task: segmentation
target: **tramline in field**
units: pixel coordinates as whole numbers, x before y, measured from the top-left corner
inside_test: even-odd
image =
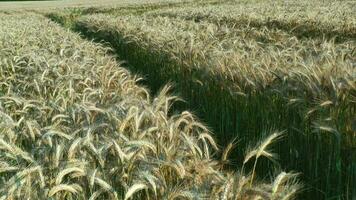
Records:
[[[288,134],[286,143],[280,145],[281,160],[292,168],[302,171],[308,181],[321,180],[314,185],[318,188],[328,188],[327,193],[336,194],[352,186],[354,177],[352,155],[348,155],[355,145],[355,133],[352,127],[355,109],[355,67],[355,41],[350,38],[342,42],[321,38],[298,38],[290,32],[278,29],[259,28],[237,24],[233,26],[202,21],[198,22],[186,19],[161,17],[148,15],[115,17],[108,15],[94,15],[81,17],[74,25],[76,29],[93,38],[98,38],[109,42],[118,50],[119,54],[129,61],[137,70],[149,75],[153,87],[159,88],[161,82],[174,81],[185,99],[190,100],[190,106],[201,105],[199,109],[202,118],[220,132],[220,141],[228,140],[238,136],[245,143],[255,140],[262,133],[271,128],[287,129]],[[328,184],[336,184],[341,187],[336,188]]]

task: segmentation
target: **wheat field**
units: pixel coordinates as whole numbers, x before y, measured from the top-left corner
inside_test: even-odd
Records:
[[[257,199],[269,200],[290,199],[332,199],[351,200],[356,197],[356,80],[356,4],[352,1],[247,1],[241,0],[139,1],[72,1],[0,3],[0,199]]]

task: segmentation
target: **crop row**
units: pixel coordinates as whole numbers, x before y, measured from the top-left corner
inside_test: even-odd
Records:
[[[163,89],[152,99],[147,90],[137,84],[138,79],[123,68],[111,57],[107,55],[108,49],[84,40],[77,35],[66,31],[56,24],[40,16],[32,14],[18,14],[16,15],[1,15],[0,30],[0,199],[127,199],[131,198],[144,199],[199,199],[203,198],[218,199],[245,199],[249,198],[292,199],[299,187],[294,174],[282,173],[270,184],[262,184],[258,182],[254,170],[259,167],[258,160],[262,157],[274,159],[274,155],[269,148],[270,144],[281,137],[281,133],[274,133],[249,152],[244,159],[244,164],[253,166],[251,175],[246,176],[248,166],[240,172],[223,171],[233,144],[224,150],[220,161],[212,159],[217,147],[208,129],[196,120],[192,114],[186,111],[178,114],[169,114],[171,105],[177,97],[167,96],[168,86]]]
[[[288,168],[302,171],[306,181],[311,184],[315,193],[321,189],[324,194],[312,194],[320,197],[350,195],[353,191],[352,186],[355,181],[354,167],[352,150],[355,146],[355,133],[353,128],[355,107],[355,54],[354,50],[355,40],[338,41],[321,38],[299,38],[290,33],[279,29],[259,28],[252,26],[233,26],[203,21],[197,22],[180,18],[169,18],[149,15],[115,17],[108,15],[84,16],[75,23],[75,29],[90,37],[109,42],[117,51],[121,57],[128,60],[133,69],[146,75],[154,91],[161,87],[163,82],[174,81],[178,90],[188,102],[190,108],[198,111],[199,116],[219,133],[219,141],[223,144],[235,137],[240,138],[242,147],[250,141],[254,141],[269,130],[277,128],[287,130],[287,140],[278,146],[282,164],[287,164]]]

